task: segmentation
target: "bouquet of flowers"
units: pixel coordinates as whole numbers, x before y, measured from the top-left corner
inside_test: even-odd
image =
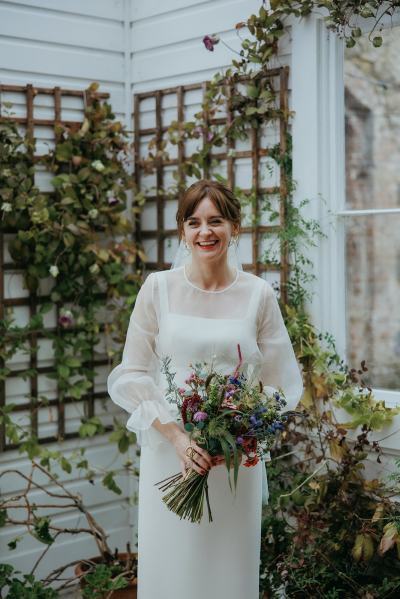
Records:
[[[233,374],[222,374],[215,371],[212,365],[198,363],[194,365],[192,373],[186,380],[187,388],[178,387],[173,379],[175,375],[169,371],[170,358],[163,359],[163,368],[168,384],[167,398],[178,407],[185,429],[200,447],[206,449],[211,456],[224,456],[228,474],[228,480],[231,491],[236,490],[239,470],[239,456],[245,454],[244,466],[249,467],[255,466],[264,453],[271,448],[276,431],[284,428],[283,421],[287,418],[280,413],[287,402],[279,391],[269,396],[264,390],[261,382],[253,383],[241,372],[242,360],[240,346],[238,345],[239,362]],[[184,477],[181,472],[155,484],[161,491],[166,492],[162,499],[170,510],[183,518],[199,524],[202,518],[204,501],[206,499],[209,521],[213,521],[208,492],[208,472],[202,475],[191,469]],[[231,478],[231,464],[233,464],[233,486]]]

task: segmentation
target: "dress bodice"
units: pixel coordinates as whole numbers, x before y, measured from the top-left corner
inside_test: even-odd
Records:
[[[159,330],[156,339],[156,352],[160,359],[168,355],[171,359],[171,366],[176,372],[176,383],[182,383],[191,369],[190,365],[199,362],[213,363],[215,369],[223,373],[233,372],[238,362],[238,343],[247,369],[252,372],[261,364],[262,355],[257,343],[257,316],[263,281],[255,278],[259,285],[253,285],[253,289],[241,307],[240,313],[235,310],[233,317],[224,308],[226,301],[224,294],[232,289],[238,282],[238,275],[233,284],[221,291],[206,291],[193,286],[186,280],[189,288],[186,293],[191,293],[191,286],[198,293],[206,294],[204,300],[208,307],[208,315],[181,313],[178,302],[171,310],[168,286],[168,271],[157,272],[160,304]],[[172,302],[176,301],[176,295],[171,294]],[[181,268],[184,280],[185,273]],[[211,314],[218,314],[217,318]]]

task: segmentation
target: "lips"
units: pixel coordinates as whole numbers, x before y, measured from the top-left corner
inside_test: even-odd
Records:
[[[215,246],[218,242],[218,240],[210,240],[209,242],[197,242],[197,245],[202,248],[208,248],[215,247]],[[204,245],[202,244],[204,243]]]

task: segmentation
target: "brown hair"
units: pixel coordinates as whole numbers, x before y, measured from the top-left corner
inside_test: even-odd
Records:
[[[230,221],[240,229],[241,219],[241,206],[239,201],[228,187],[218,182],[204,179],[198,181],[193,184],[186,190],[179,203],[176,215],[176,219],[178,227],[178,238],[182,239],[184,221],[193,214],[201,200],[207,197],[212,201],[223,217]]]

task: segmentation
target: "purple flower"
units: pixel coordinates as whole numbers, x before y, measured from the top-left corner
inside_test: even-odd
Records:
[[[63,327],[63,328],[67,328],[71,326],[73,322],[73,316],[71,311],[69,310],[65,310],[60,313],[60,315],[58,321],[59,325]]]
[[[206,49],[210,51],[214,51],[214,46],[220,41],[218,36],[214,34],[210,35],[208,35],[204,36],[203,40],[202,40],[204,44]]]
[[[197,411],[193,416],[193,420],[196,422],[198,422],[206,420],[208,418],[208,414],[206,412],[202,411]]]
[[[212,141],[214,137],[214,133],[210,131],[208,131],[207,136],[207,141],[210,142]]]
[[[244,441],[243,437],[239,436],[236,439],[236,443],[242,445]]]

